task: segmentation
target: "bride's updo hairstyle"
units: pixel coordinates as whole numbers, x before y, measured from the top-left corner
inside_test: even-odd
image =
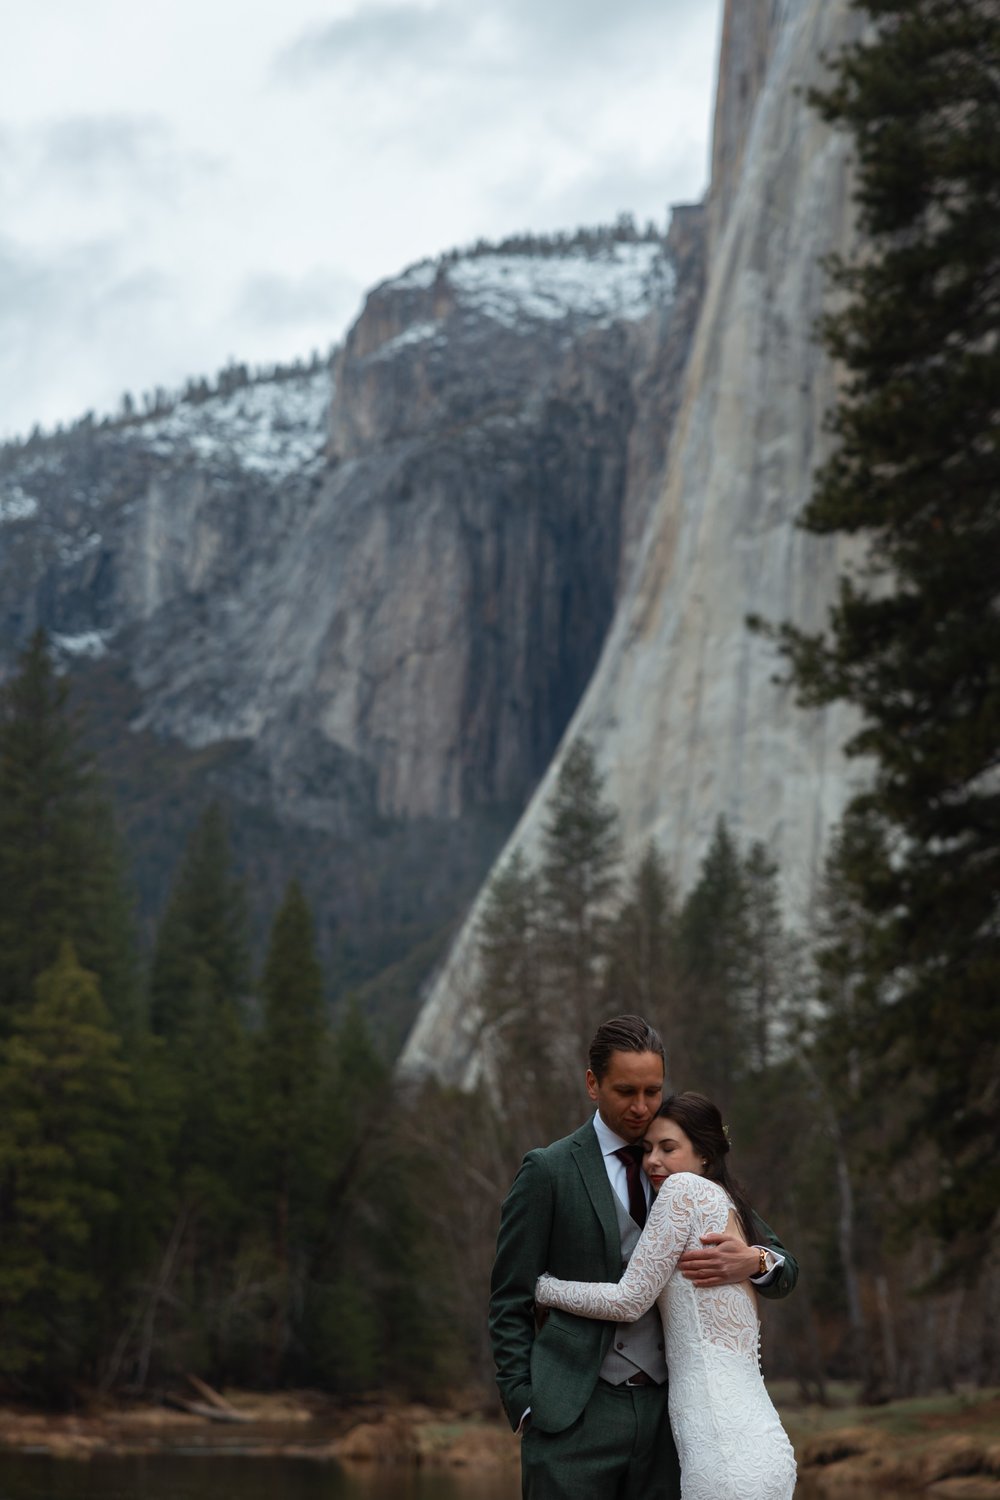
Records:
[[[670,1119],[684,1131],[698,1155],[705,1160],[704,1175],[721,1186],[732,1200],[747,1244],[757,1243],[758,1233],[753,1212],[743,1188],[731,1175],[727,1161],[731,1145],[718,1107],[702,1094],[690,1090],[667,1098],[659,1108],[658,1117]]]

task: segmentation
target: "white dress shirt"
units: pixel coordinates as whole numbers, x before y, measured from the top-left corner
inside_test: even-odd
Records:
[[[615,1134],[596,1111],[592,1122],[603,1154],[604,1164],[612,1189],[626,1210],[629,1210],[629,1198],[625,1163],[614,1154],[619,1150],[631,1144]],[[647,1211],[650,1207],[652,1196],[650,1183],[644,1171],[640,1170],[640,1180],[645,1194]]]

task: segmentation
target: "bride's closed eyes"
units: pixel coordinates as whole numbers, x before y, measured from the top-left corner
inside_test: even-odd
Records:
[[[701,1174],[704,1164],[686,1133],[674,1120],[664,1117],[657,1117],[651,1124],[642,1142],[643,1168],[654,1185],[660,1185],[665,1177],[675,1172],[688,1171]]]

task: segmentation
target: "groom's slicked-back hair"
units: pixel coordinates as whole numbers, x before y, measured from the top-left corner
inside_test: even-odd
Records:
[[[612,1054],[617,1051],[642,1053],[654,1052],[665,1062],[664,1046],[658,1032],[640,1016],[627,1014],[614,1017],[601,1024],[591,1041],[588,1059],[590,1068],[598,1082],[603,1079],[609,1067]]]

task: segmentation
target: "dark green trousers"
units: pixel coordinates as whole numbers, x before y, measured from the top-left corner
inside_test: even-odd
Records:
[[[522,1494],[525,1500],[680,1500],[679,1464],[667,1412],[667,1387],[614,1387],[600,1381],[579,1419],[563,1432],[550,1434],[528,1427],[521,1444]]]

